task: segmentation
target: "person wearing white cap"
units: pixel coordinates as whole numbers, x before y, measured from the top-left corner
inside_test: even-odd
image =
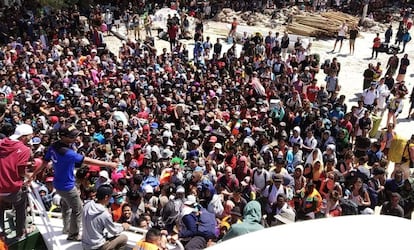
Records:
[[[215,143],[214,146],[213,150],[210,152],[207,158],[207,160],[211,160],[215,161],[218,157],[219,155],[223,155],[221,151],[222,150],[222,146],[221,143]]]
[[[146,212],[150,213],[151,216],[155,216],[155,212],[156,213],[159,206],[159,201],[158,197],[154,195],[154,191],[152,186],[151,185],[147,185],[143,187],[144,191],[144,199],[145,208]]]
[[[290,145],[294,145],[295,143],[300,145],[300,147],[302,147],[303,141],[303,140],[300,134],[301,134],[301,130],[299,126],[295,126],[293,129],[293,134],[290,136],[289,141]]]
[[[79,236],[82,211],[82,201],[79,196],[79,193],[75,184],[75,178],[74,174],[75,166],[79,166],[84,163],[86,164],[111,167],[112,169],[116,169],[120,163],[108,162],[90,158],[78,153],[71,148],[71,146],[77,139],[81,132],[73,125],[67,124],[60,127],[59,132],[60,139],[49,147],[45,155],[42,165],[34,171],[29,180],[31,181],[48,166],[49,162],[52,162],[54,173],[54,179],[53,183],[57,192],[61,197],[61,205],[63,221],[63,232],[68,235],[67,240],[74,241],[80,241],[80,234]]]
[[[13,135],[0,141],[0,170],[2,177],[0,180],[0,228],[4,229],[4,203],[11,203],[15,209],[16,213],[16,237],[19,238],[25,237],[26,233],[30,233],[25,228],[26,220],[27,194],[22,189],[24,183],[23,180],[26,175],[25,170],[28,164],[29,159],[31,155],[31,150],[27,145],[31,140],[33,132],[33,129],[30,125],[22,124],[17,126]]]
[[[111,182],[111,180],[107,171],[105,170],[103,170],[99,172],[99,177],[95,184],[95,188],[98,189],[99,187],[100,186],[106,184],[110,184]]]

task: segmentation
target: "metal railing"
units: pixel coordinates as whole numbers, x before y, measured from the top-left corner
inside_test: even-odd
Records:
[[[48,234],[55,235],[54,230],[50,222],[50,218],[62,219],[62,214],[59,212],[46,211],[41,198],[38,191],[40,185],[32,183],[32,188],[29,188],[29,201],[32,213],[32,217],[36,215],[41,217]],[[147,233],[148,230],[137,227],[131,226],[125,231],[133,233],[140,234],[143,236]],[[175,243],[168,243],[167,246],[168,249],[180,250],[184,250],[184,247],[178,239]],[[58,240],[57,241],[54,236],[53,243],[54,249],[62,249],[60,244]],[[119,223],[114,223],[118,226],[123,226]],[[33,220],[34,222],[34,217]]]

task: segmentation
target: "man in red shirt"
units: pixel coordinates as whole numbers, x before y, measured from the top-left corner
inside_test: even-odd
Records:
[[[311,85],[307,87],[306,92],[307,97],[310,102],[315,103],[316,101],[316,97],[319,90],[319,87],[315,85],[317,84],[317,79],[312,79]]]
[[[26,173],[26,169],[31,153],[31,149],[27,145],[32,138],[33,130],[31,126],[26,124],[22,124],[17,126],[13,135],[0,141],[0,171],[1,175],[0,182],[0,228],[4,229],[4,219],[5,203],[11,203],[16,211],[16,237],[19,238],[24,237],[26,233],[25,226],[26,219],[27,195],[22,189]]]
[[[175,24],[173,24],[168,30],[169,39],[170,43],[170,51],[173,52],[173,50],[176,45],[176,38],[178,31],[178,26]]]
[[[372,54],[371,60],[372,59],[374,58],[374,52],[375,54],[375,58],[376,60],[378,55],[379,49],[381,46],[381,38],[379,37],[379,33],[376,33],[376,36],[373,41]]]

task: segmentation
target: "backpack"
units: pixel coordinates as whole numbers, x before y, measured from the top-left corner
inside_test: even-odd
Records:
[[[358,209],[358,205],[354,202],[351,200],[343,198],[341,198],[339,203],[342,210],[342,215],[355,215],[359,214]]]
[[[252,184],[254,184],[254,177],[257,171],[256,167],[253,171],[252,178]],[[268,173],[266,170],[264,173],[265,183],[267,183],[268,179]]]
[[[288,201],[292,200],[294,195],[293,189],[291,187],[283,185],[284,193],[285,194]],[[273,184],[270,184],[269,187],[268,194],[270,195],[271,192],[273,188]]]

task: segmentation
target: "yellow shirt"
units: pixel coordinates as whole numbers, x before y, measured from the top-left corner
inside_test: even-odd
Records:
[[[152,243],[146,242],[143,240],[137,242],[136,247],[134,247],[134,250],[159,250],[159,247],[156,245]]]

